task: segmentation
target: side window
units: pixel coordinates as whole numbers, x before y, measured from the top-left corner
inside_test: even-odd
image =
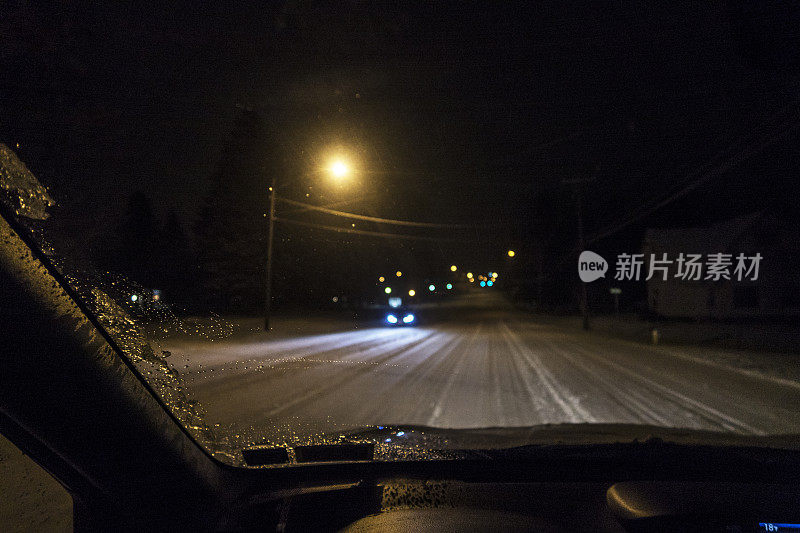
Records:
[[[72,532],[72,499],[70,495],[58,481],[4,437],[0,434],[0,530],[20,532]]]

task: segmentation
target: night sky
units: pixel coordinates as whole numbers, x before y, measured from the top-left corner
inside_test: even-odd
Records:
[[[279,147],[289,164],[283,177],[298,200],[323,203],[338,201],[344,210],[376,216],[423,221],[478,224],[499,248],[532,246],[533,241],[568,251],[575,245],[575,202],[565,180],[593,179],[585,188],[585,225],[590,237],[688,186],[691,191],[595,246],[600,248],[636,242],[647,225],[696,225],[764,209],[797,211],[797,71],[796,11],[744,8],[736,4],[654,3],[492,3],[491,7],[469,3],[331,2],[217,3],[175,2],[146,9],[68,0],[49,7],[10,1],[1,8],[0,140],[12,147],[57,197],[97,219],[113,224],[131,192],[144,190],[161,214],[173,209],[190,224],[242,108],[259,109],[273,132],[275,144],[265,148],[265,157]],[[353,191],[333,190],[314,174],[324,152],[341,145],[357,157],[359,176]]]

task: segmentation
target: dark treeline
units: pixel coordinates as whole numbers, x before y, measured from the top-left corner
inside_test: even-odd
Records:
[[[293,176],[279,157],[271,155],[277,153],[275,138],[261,112],[243,108],[233,126],[228,143],[223,147],[219,162],[207,183],[207,190],[195,212],[181,217],[173,209],[160,219],[146,193],[138,190],[130,196],[116,224],[103,239],[107,244],[92,253],[101,269],[124,275],[132,281],[150,289],[161,289],[165,303],[174,305],[178,312],[258,313],[263,309],[266,265],[267,214],[271,173],[278,172],[284,179],[286,194],[296,195],[297,184],[289,181]],[[354,306],[383,294],[376,282],[377,275],[401,268],[421,277],[432,252],[404,241],[384,240],[279,223],[275,230],[273,281],[274,306],[278,308],[303,308],[318,309],[332,306],[335,295],[338,305]],[[308,222],[315,221],[313,212],[290,212],[291,218]],[[350,220],[333,222],[341,227],[350,227]]]

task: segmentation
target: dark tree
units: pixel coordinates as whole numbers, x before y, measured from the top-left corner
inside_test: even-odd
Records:
[[[170,303],[179,303],[184,308],[194,294],[193,289],[194,273],[192,257],[187,234],[177,212],[170,210],[162,228],[160,229],[158,271],[161,282],[160,288],[166,291],[165,296]]]
[[[159,263],[158,226],[150,200],[142,191],[136,191],[130,197],[121,221],[115,232],[115,243],[109,248],[113,254],[109,262],[115,270],[128,276],[134,281],[150,287],[159,280]]]
[[[213,308],[223,311],[255,311],[260,307],[265,271],[268,188],[269,179],[266,170],[269,152],[263,121],[259,112],[244,108],[236,120],[230,140],[210,181],[208,192],[201,208],[200,216],[194,229],[198,279],[206,300]]]

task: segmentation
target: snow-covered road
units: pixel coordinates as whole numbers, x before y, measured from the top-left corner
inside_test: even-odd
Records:
[[[378,327],[284,338],[253,337],[205,346],[172,344],[170,362],[181,372],[191,395],[201,403],[211,423],[277,440],[287,436],[349,429],[369,425],[423,425],[447,428],[467,428],[591,422],[638,423],[672,427],[710,429],[752,434],[800,432],[800,384],[706,362],[697,355],[703,348],[660,348],[569,330],[542,323],[496,300],[429,312],[417,328]]]

